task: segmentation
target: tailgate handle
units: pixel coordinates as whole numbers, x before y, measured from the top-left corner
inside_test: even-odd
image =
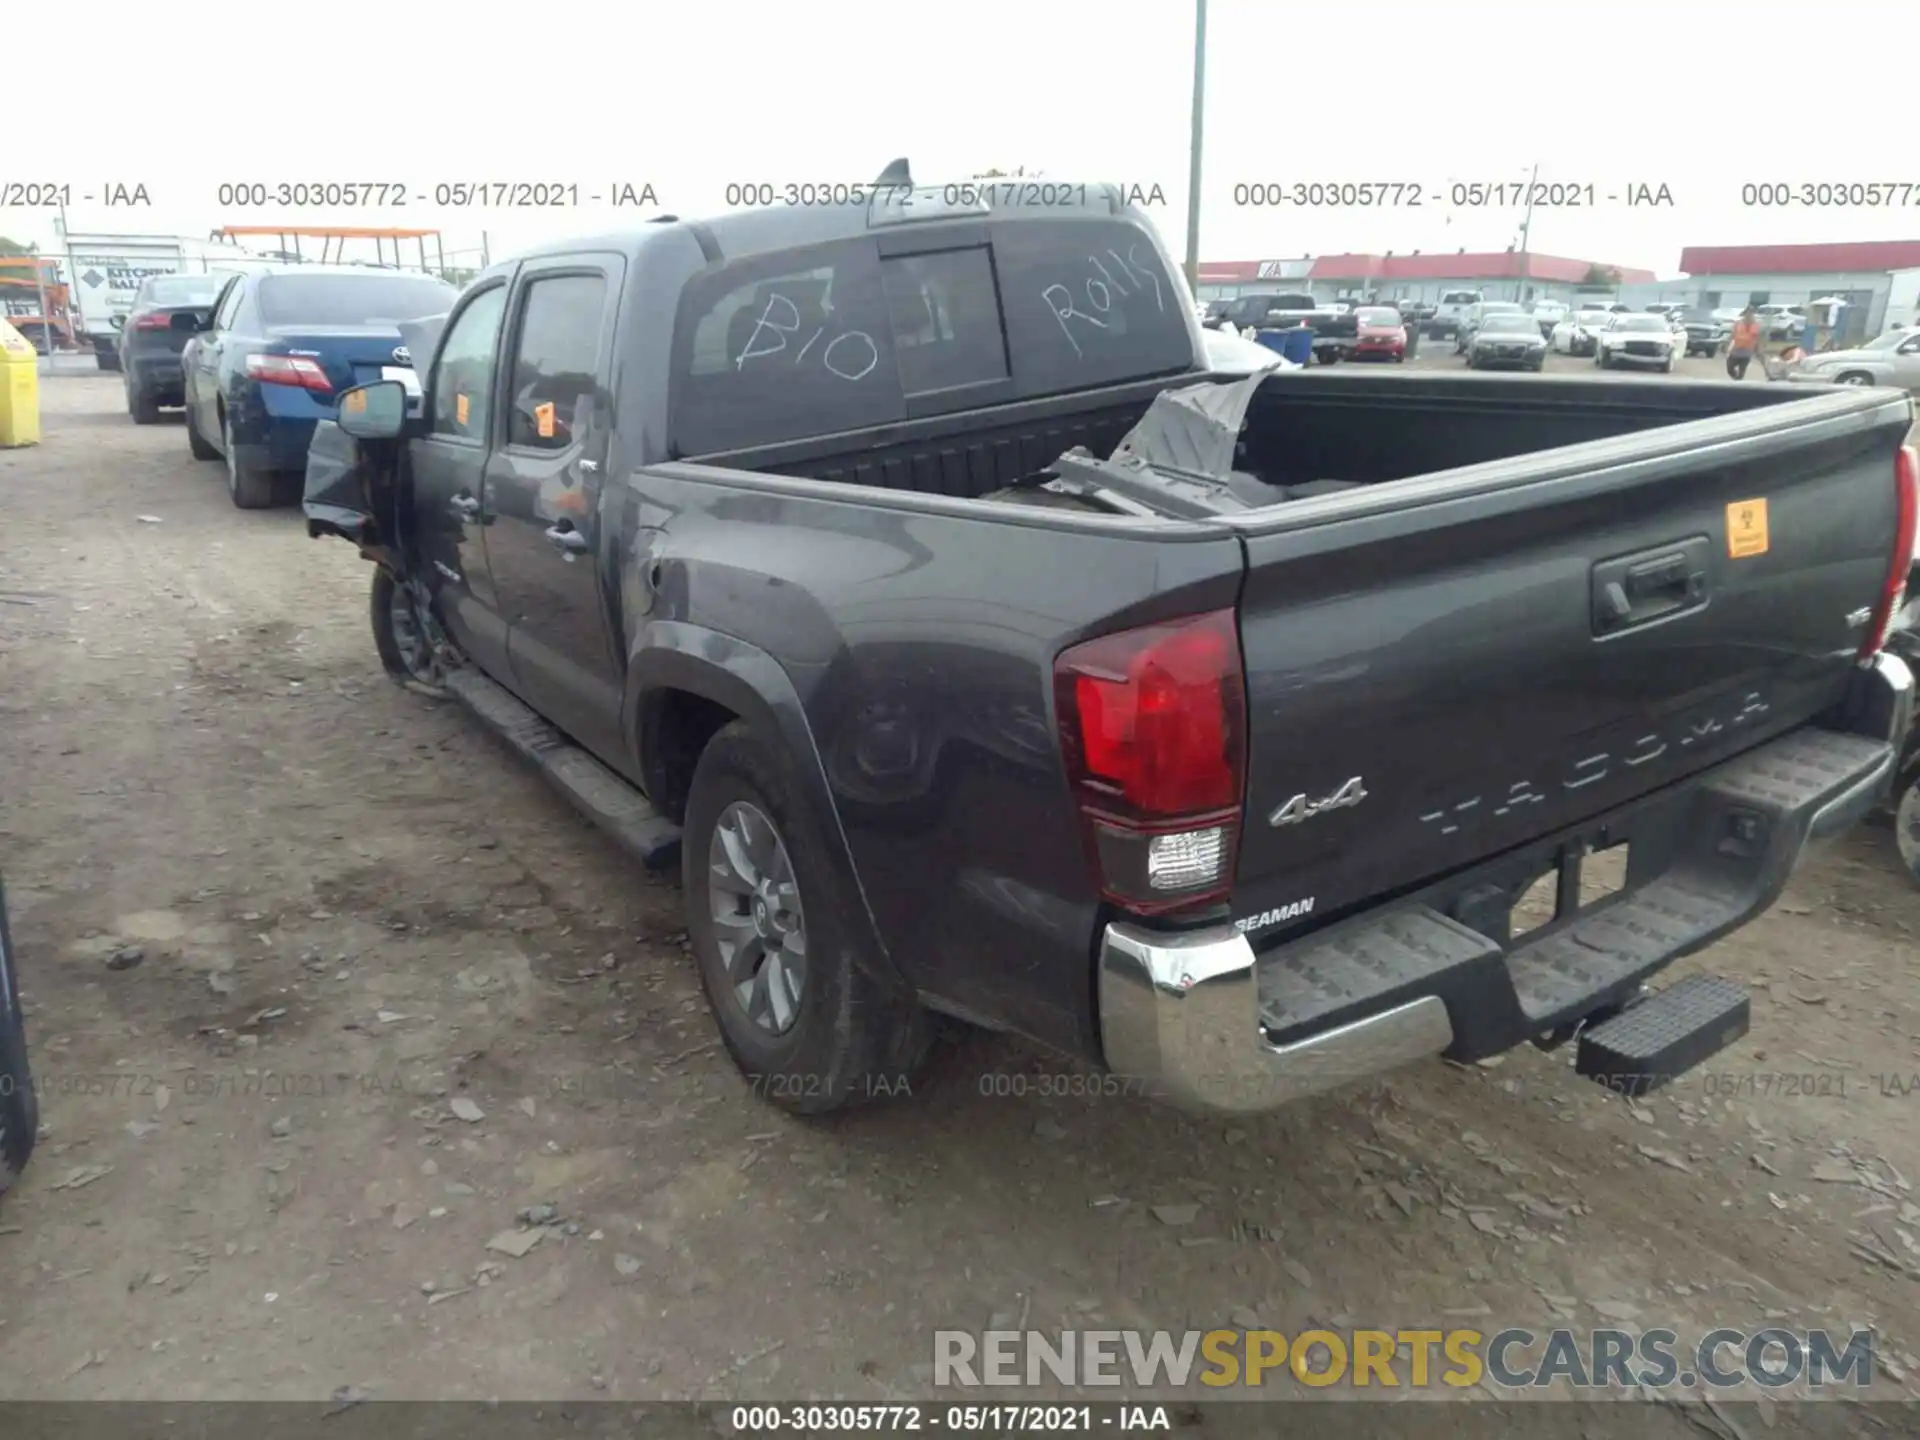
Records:
[[[1710,592],[1708,561],[1711,548],[1707,536],[1696,536],[1652,550],[1600,562],[1594,566],[1592,588],[1594,630],[1597,635],[1609,635],[1704,607]]]

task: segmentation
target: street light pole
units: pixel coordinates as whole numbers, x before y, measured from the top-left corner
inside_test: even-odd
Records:
[[[1519,277],[1516,287],[1516,302],[1522,301],[1527,278],[1530,229],[1534,206],[1533,202],[1537,185],[1539,166],[1537,161],[1533,168],[1528,187],[1527,203],[1520,234],[1519,261]]]
[[[1190,129],[1189,207],[1187,221],[1185,268],[1191,291],[1197,289],[1198,277],[1205,82],[1206,20],[1207,0],[1195,0],[1196,12],[1192,106]]]

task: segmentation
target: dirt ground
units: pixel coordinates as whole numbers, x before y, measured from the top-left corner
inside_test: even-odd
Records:
[[[752,1097],[718,1046],[686,954],[675,880],[646,878],[461,712],[395,689],[380,672],[366,625],[367,568],[345,544],[307,540],[298,512],[232,509],[217,465],[191,461],[180,422],[134,427],[114,376],[45,383],[46,443],[0,454],[0,861],[12,906],[45,1130],[22,1185],[0,1205],[0,1398],[323,1399],[345,1388],[374,1397],[900,1399],[928,1394],[935,1329],[1523,1326],[1875,1327],[1881,1360],[1874,1395],[1905,1399],[1920,1363],[1920,1124],[1920,900],[1882,829],[1862,828],[1805,867],[1777,909],[1695,962],[1753,987],[1754,1033],[1701,1074],[1634,1106],[1572,1076],[1569,1056],[1524,1050],[1482,1067],[1433,1064],[1264,1119],[1195,1120],[1131,1099],[1008,1098],[1061,1065],[991,1036],[955,1040],[914,1097],[826,1123],[791,1120]],[[1629,1434],[1719,1433],[1701,1406],[1633,1405]],[[1823,1426],[1884,1425],[1851,1401],[1819,1407]],[[519,1257],[487,1247],[505,1231],[538,1241]],[[516,1214],[549,1204],[552,1221],[525,1232]]]

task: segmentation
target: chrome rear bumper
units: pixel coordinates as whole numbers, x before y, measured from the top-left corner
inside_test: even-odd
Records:
[[[1266,1110],[1436,1054],[1452,1045],[1453,1032],[1444,1003],[1432,995],[1289,1045],[1271,1045],[1259,1032],[1254,951],[1245,936],[1231,926],[1168,935],[1117,922],[1106,927],[1101,952],[1099,998],[1106,1058],[1112,1072],[1142,1084],[1148,1093],[1184,1109],[1237,1112]]]

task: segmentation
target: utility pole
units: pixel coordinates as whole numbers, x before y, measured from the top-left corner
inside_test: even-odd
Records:
[[[1185,267],[1190,290],[1197,290],[1198,274],[1205,87],[1206,18],[1207,0],[1196,0],[1196,25],[1193,62],[1194,68],[1190,139],[1189,210],[1187,220]]]
[[[1527,281],[1530,228],[1534,208],[1533,203],[1540,166],[1537,161],[1533,168],[1528,185],[1527,202],[1520,234],[1519,259],[1519,279],[1516,285],[1516,301],[1524,301],[1523,291]]]

